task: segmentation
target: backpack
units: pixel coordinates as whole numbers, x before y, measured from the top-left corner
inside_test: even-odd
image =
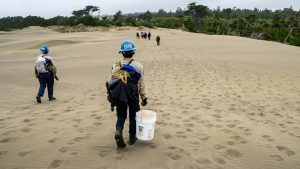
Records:
[[[108,83],[108,87],[109,93],[111,97],[111,102],[116,105],[120,102],[126,103],[131,102],[139,102],[138,89],[138,81],[141,76],[136,70],[134,67],[130,66],[133,60],[132,60],[127,64],[123,66],[122,66],[121,62],[119,62],[115,63],[115,70],[113,74],[112,75],[112,80]]]
[[[45,60],[44,66],[45,64],[45,69],[50,72],[53,77],[58,81],[59,79],[56,74],[57,74],[57,69],[55,65],[53,64],[52,60],[51,60],[47,58]]]

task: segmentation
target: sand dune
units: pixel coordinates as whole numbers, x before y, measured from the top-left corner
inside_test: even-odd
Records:
[[[52,47],[64,45],[71,44],[79,43],[75,41],[65,40],[52,40],[50,41],[42,42],[42,43],[31,47],[28,49],[33,49],[37,50],[36,49],[41,47],[42,45],[47,44],[47,45]]]
[[[171,169],[175,168],[200,169],[204,168],[219,169],[296,169],[300,167],[300,48],[277,43],[227,36],[212,36],[165,29],[151,30],[153,37],[160,35],[162,39],[161,46],[157,47],[154,40],[136,40],[134,28],[95,32],[60,34],[41,28],[33,28],[5,34],[0,33],[0,169],[50,169],[54,168],[69,169],[113,169],[118,168],[127,169]],[[135,58],[144,64],[147,93],[149,98],[149,105],[144,108],[157,111],[157,122],[154,139],[149,142],[138,141],[135,146],[129,146],[123,151],[117,151],[114,139],[115,113],[111,113],[106,97],[105,81],[109,75],[112,64],[121,59],[118,50],[119,44],[125,39],[132,39],[138,48]],[[59,100],[50,103],[44,96],[42,104],[36,104],[35,99],[39,82],[33,77],[33,68],[36,57],[39,53],[38,47],[43,44],[48,44],[59,71],[60,81],[55,84],[55,95]],[[124,138],[128,139],[128,127],[126,127]]]

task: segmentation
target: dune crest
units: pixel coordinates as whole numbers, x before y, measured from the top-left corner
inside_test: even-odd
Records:
[[[300,48],[277,43],[227,36],[212,36],[165,29],[151,30],[152,36],[161,35],[161,46],[156,46],[155,40],[134,39],[137,28],[115,29],[106,32],[58,33],[44,30],[39,28],[1,34],[0,54],[0,168],[26,168],[31,169],[42,168],[105,169],[128,168],[132,169],[203,168],[219,169],[248,168],[280,169],[285,168],[295,169],[300,167],[300,52]],[[127,38],[133,40],[137,48],[135,59],[144,64],[146,89],[149,97],[149,105],[144,109],[151,109],[157,113],[157,119],[154,140],[147,142],[138,141],[134,146],[129,146],[123,151],[117,151],[114,139],[115,121],[115,113],[110,112],[110,106],[106,99],[106,89],[104,84],[109,75],[112,64],[120,60],[121,56],[118,52],[120,43]],[[33,67],[41,44],[48,44],[58,70],[59,82],[55,84],[54,95],[58,99],[53,102],[48,102],[46,94],[41,105],[36,103],[35,98],[39,82],[33,77]],[[128,138],[128,127],[123,134]]]

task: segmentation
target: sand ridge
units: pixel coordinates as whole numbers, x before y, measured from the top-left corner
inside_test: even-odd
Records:
[[[135,40],[135,29],[122,29],[103,32],[71,33],[61,34],[38,28],[34,28],[0,35],[0,94],[0,168],[10,169],[61,168],[67,169],[142,168],[148,169],[181,168],[196,168],[229,169],[236,168],[263,169],[299,168],[300,144],[300,48],[275,43],[228,36],[213,36],[162,29],[152,30],[153,40]],[[108,77],[112,64],[121,59],[117,49],[124,38],[133,40],[138,49],[134,58],[145,65],[145,77],[149,103],[145,108],[157,112],[157,120],[154,139],[149,142],[138,141],[135,146],[129,146],[123,151],[118,151],[113,138],[116,115],[111,112],[106,97],[105,81]],[[33,74],[34,60],[39,53],[38,46],[44,43],[50,43],[51,54],[58,66],[60,80],[55,86],[55,96],[59,99],[54,102],[48,102],[46,93],[42,104],[35,103],[35,96],[39,85]],[[156,46],[154,39],[156,34],[162,37],[161,46]],[[128,139],[128,126],[124,134]]]

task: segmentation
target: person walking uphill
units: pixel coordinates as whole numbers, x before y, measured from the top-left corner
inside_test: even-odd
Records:
[[[58,79],[56,75],[56,68],[53,64],[52,57],[48,55],[49,51],[49,50],[48,46],[45,45],[40,48],[40,51],[43,53],[36,58],[35,75],[37,79],[38,77],[40,85],[38,93],[36,97],[37,102],[39,103],[43,102],[41,101],[41,97],[43,97],[46,88],[47,86],[48,91],[48,95],[49,101],[57,100],[56,99],[53,95],[54,77],[57,81]]]
[[[157,46],[160,46],[160,36],[157,36],[156,38]]]
[[[148,39],[151,40],[151,33],[149,31],[148,35]]]
[[[115,137],[116,143],[118,148],[123,148],[127,146],[124,141],[123,134],[124,124],[127,117],[127,109],[129,106],[129,139],[127,143],[131,145],[135,144],[136,140],[136,112],[140,111],[139,100],[139,95],[141,99],[141,105],[143,106],[147,105],[147,98],[145,93],[144,74],[143,66],[132,58],[135,53],[136,47],[130,40],[126,40],[121,44],[120,51],[124,58],[121,61],[114,64],[112,68],[111,78],[109,82],[107,82],[107,87],[109,91],[108,99],[114,107],[116,105],[117,117]]]

